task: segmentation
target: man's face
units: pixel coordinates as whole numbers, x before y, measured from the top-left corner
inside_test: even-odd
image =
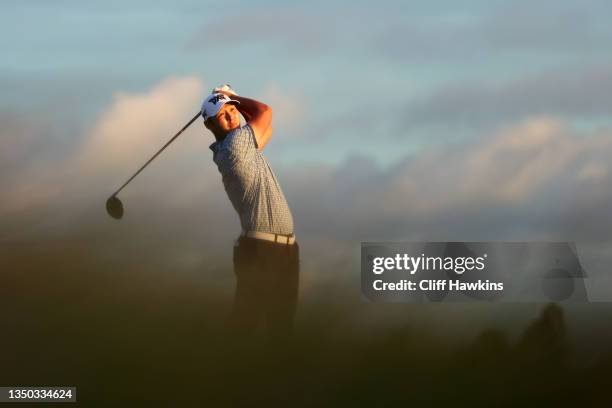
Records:
[[[227,103],[223,105],[223,106],[214,118],[210,118],[207,122],[207,127],[216,134],[225,134],[234,129],[240,127],[240,119],[239,112],[234,104]]]

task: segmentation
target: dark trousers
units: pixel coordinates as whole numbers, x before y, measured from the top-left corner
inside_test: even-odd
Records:
[[[299,248],[297,242],[292,245],[281,244],[252,238],[240,237],[234,249],[234,269],[237,280],[235,298],[230,323],[232,330],[242,334],[254,334],[260,326],[264,327],[268,338],[275,339],[290,335],[293,330],[293,320],[296,312],[299,281]]]

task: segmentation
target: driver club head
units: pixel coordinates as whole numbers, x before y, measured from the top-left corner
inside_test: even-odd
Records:
[[[112,217],[116,219],[120,219],[124,216],[123,215],[124,212],[122,203],[116,196],[112,196],[110,197],[109,197],[106,203],[106,209],[109,215]]]

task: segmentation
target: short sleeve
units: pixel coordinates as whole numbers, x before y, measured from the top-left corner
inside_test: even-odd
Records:
[[[250,158],[257,150],[257,144],[254,133],[250,125],[246,125],[234,130],[227,136],[227,148],[234,157],[241,158]]]

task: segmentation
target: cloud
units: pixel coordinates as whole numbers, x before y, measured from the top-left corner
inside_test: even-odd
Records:
[[[553,119],[543,118],[534,118],[516,126],[500,131],[489,140],[482,140],[463,151],[454,153],[454,158],[449,161],[444,160],[444,156],[449,157],[452,152],[446,151],[424,163],[418,161],[407,168],[408,172],[424,172],[431,171],[437,179],[428,178],[428,183],[437,183],[444,186],[445,203],[434,203],[436,197],[429,197],[421,201],[420,209],[427,211],[435,211],[448,205],[457,206],[524,205],[546,190],[552,184],[561,188],[576,187],[576,178],[571,171],[583,160],[599,154],[598,148],[612,149],[612,143],[608,143],[606,139],[574,136],[563,123]],[[446,165],[450,164],[450,175],[447,168],[442,173],[429,168],[436,162]],[[417,184],[415,192],[422,187]]]
[[[291,166],[276,169],[294,210],[297,223],[309,236],[341,238],[374,236],[390,239],[405,233],[422,236],[448,233],[454,237],[482,233],[515,234],[524,219],[525,234],[568,234],[573,226],[581,237],[589,237],[589,230],[601,238],[605,223],[591,218],[596,214],[607,219],[604,209],[611,197],[600,187],[610,185],[610,175],[607,157],[611,152],[608,131],[591,134],[577,131],[561,120],[548,117],[536,117],[501,129],[477,140],[430,149],[416,155],[411,155],[384,169],[367,157],[353,157],[337,167],[316,162],[309,168]],[[188,77],[166,79],[148,91],[140,94],[117,93],[113,102],[85,134],[82,144],[67,156],[61,156],[53,167],[49,159],[10,163],[11,168],[22,167],[8,187],[9,199],[3,202],[3,210],[27,207],[29,202],[43,206],[72,197],[77,204],[95,200],[101,202],[175,133],[197,108],[204,85],[198,78]],[[230,235],[237,222],[224,194],[218,173],[207,148],[212,137],[197,122],[123,193],[136,208],[173,209],[183,214],[202,215]],[[287,97],[273,84],[266,92],[267,98],[291,119],[284,126],[299,120],[301,108],[296,98]],[[5,139],[6,149],[28,156],[28,137]],[[489,232],[479,216],[486,212],[494,226]],[[582,215],[579,210],[588,210],[587,222],[576,224]],[[41,163],[53,172],[40,171]]]
[[[581,118],[599,119],[607,116],[612,106],[612,82],[611,65],[567,67],[545,71],[534,75],[502,82],[483,81],[475,82],[460,82],[445,85],[434,91],[428,96],[417,98],[408,102],[401,108],[408,126],[443,125],[459,125],[476,127],[495,123],[520,120],[530,116],[562,116],[568,119]]]
[[[536,117],[500,129],[468,143],[444,146],[409,156],[386,168],[366,156],[353,156],[337,166],[317,162],[274,168],[293,211],[301,254],[303,299],[352,299],[359,289],[354,276],[359,267],[359,242],[403,240],[520,240],[577,240],[580,257],[591,276],[604,276],[612,259],[610,252],[612,221],[608,211],[612,204],[612,182],[608,163],[612,150],[612,135],[606,130],[591,132],[578,131],[559,118]],[[119,95],[86,134],[85,141],[66,158],[56,163],[57,172],[47,159],[45,178],[20,179],[20,188],[43,186],[60,189],[56,195],[33,197],[21,193],[19,200],[36,202],[38,211],[3,212],[0,241],[47,247],[60,236],[68,236],[72,246],[82,245],[98,268],[142,265],[142,257],[165,273],[176,273],[186,279],[204,279],[217,290],[231,293],[231,244],[241,228],[227,197],[207,147],[208,141],[195,128],[122,194],[127,216],[120,222],[110,219],[103,210],[104,199],[141,163],[133,157],[142,155],[145,159],[173,133],[199,95],[189,90],[201,83],[190,78],[166,80],[144,93]],[[21,157],[29,156],[31,145],[21,145]],[[117,129],[131,129],[125,135],[117,135]],[[124,143],[130,154],[119,151]],[[38,241],[47,234],[49,241]]]
[[[612,220],[608,213],[612,202],[612,180],[608,160],[612,152],[610,130],[580,131],[561,120],[550,117],[535,117],[502,128],[466,143],[441,146],[408,156],[384,169],[367,156],[354,156],[337,166],[315,163],[274,167],[292,208],[300,241],[305,244],[305,253],[323,252],[311,267],[337,259],[351,257],[352,245],[361,240],[511,240],[547,239],[608,242]],[[197,106],[204,86],[198,78],[176,78],[163,81],[147,92],[136,94],[118,93],[114,101],[84,135],[82,144],[54,162],[47,158],[9,164],[16,176],[8,185],[9,199],[4,201],[2,210],[5,223],[12,211],[38,208],[52,216],[40,228],[59,228],[69,224],[74,231],[85,228],[84,220],[114,236],[103,206],[105,198],[176,132]],[[177,256],[192,263],[204,256],[200,245],[205,242],[218,251],[239,232],[238,219],[228,200],[207,147],[211,139],[201,124],[197,124],[122,193],[127,215],[118,228],[124,235],[116,245],[144,228],[154,236],[173,230]],[[22,152],[20,157],[32,157],[28,138],[13,138],[2,147]]]
[[[3,186],[8,199],[3,201],[0,210],[5,214],[62,203],[72,208],[94,198],[99,200],[117,188],[176,133],[198,111],[204,85],[197,77],[167,78],[145,93],[116,92],[112,103],[89,128],[81,129],[82,134],[75,137],[61,137],[61,126],[30,121],[3,127],[3,152],[16,159],[4,163],[11,175],[11,179],[3,179]],[[193,192],[186,184],[171,183],[180,177],[192,178],[191,174],[201,161],[198,156],[209,157],[208,144],[212,139],[201,123],[197,121],[139,176],[139,180],[129,185],[132,193],[145,192],[153,186],[160,186],[170,195],[188,198]],[[211,178],[199,178],[205,182]]]
[[[273,124],[276,133],[281,133],[288,136],[295,134],[294,130],[298,129],[302,124],[305,111],[303,100],[303,95],[299,94],[294,90],[285,90],[277,83],[271,83],[265,89],[260,100],[273,107],[274,115]]]
[[[327,231],[341,239],[369,240],[416,239],[520,239],[548,238],[586,240],[610,240],[607,230],[612,224],[607,208],[612,203],[611,182],[605,157],[612,153],[612,144],[609,132],[581,133],[561,121],[550,118],[532,118],[471,142],[436,148],[404,159],[389,168],[382,168],[366,157],[350,159],[338,168],[319,169],[308,173],[312,180],[299,183],[299,187],[291,187],[288,196],[294,198],[298,212],[310,215],[299,226],[314,232]],[[289,180],[289,186],[298,185]]]
[[[80,171],[102,167],[123,170],[128,167],[136,167],[135,158],[148,151],[154,153],[156,145],[160,147],[188,121],[198,110],[204,87],[200,79],[193,77],[171,78],[166,79],[144,94],[130,94],[123,92],[115,93],[113,104],[101,115],[88,133],[84,143],[76,158]]]
[[[609,209],[612,205],[612,179],[606,159],[612,152],[612,132],[608,130],[589,132],[577,130],[558,118],[536,117],[482,135],[478,140],[435,148],[407,157],[388,167],[382,167],[366,156],[352,156],[338,166],[316,165],[282,168],[278,174],[294,214],[298,235],[315,275],[311,280],[319,282],[333,280],[328,271],[333,269],[335,278],[348,280],[359,267],[358,249],[360,241],[575,241],[589,276],[601,278],[606,276],[612,256],[610,251],[612,220]],[[341,259],[347,260],[341,266],[337,262]]]
[[[609,122],[609,113],[612,109],[612,62],[591,65],[579,64],[562,66],[540,70],[528,75],[503,80],[482,78],[478,80],[467,80],[453,79],[447,82],[433,85],[420,92],[400,94],[400,98],[385,104],[373,105],[358,104],[343,106],[344,111],[327,118],[318,117],[307,122],[307,135],[318,142],[327,142],[333,140],[353,141],[356,135],[376,135],[376,144],[371,137],[365,137],[362,143],[376,150],[378,142],[385,141],[387,146],[404,143],[408,137],[415,146],[436,144],[469,140],[484,131],[493,131],[501,126],[506,126],[537,116],[557,117],[569,122],[592,124]]]

